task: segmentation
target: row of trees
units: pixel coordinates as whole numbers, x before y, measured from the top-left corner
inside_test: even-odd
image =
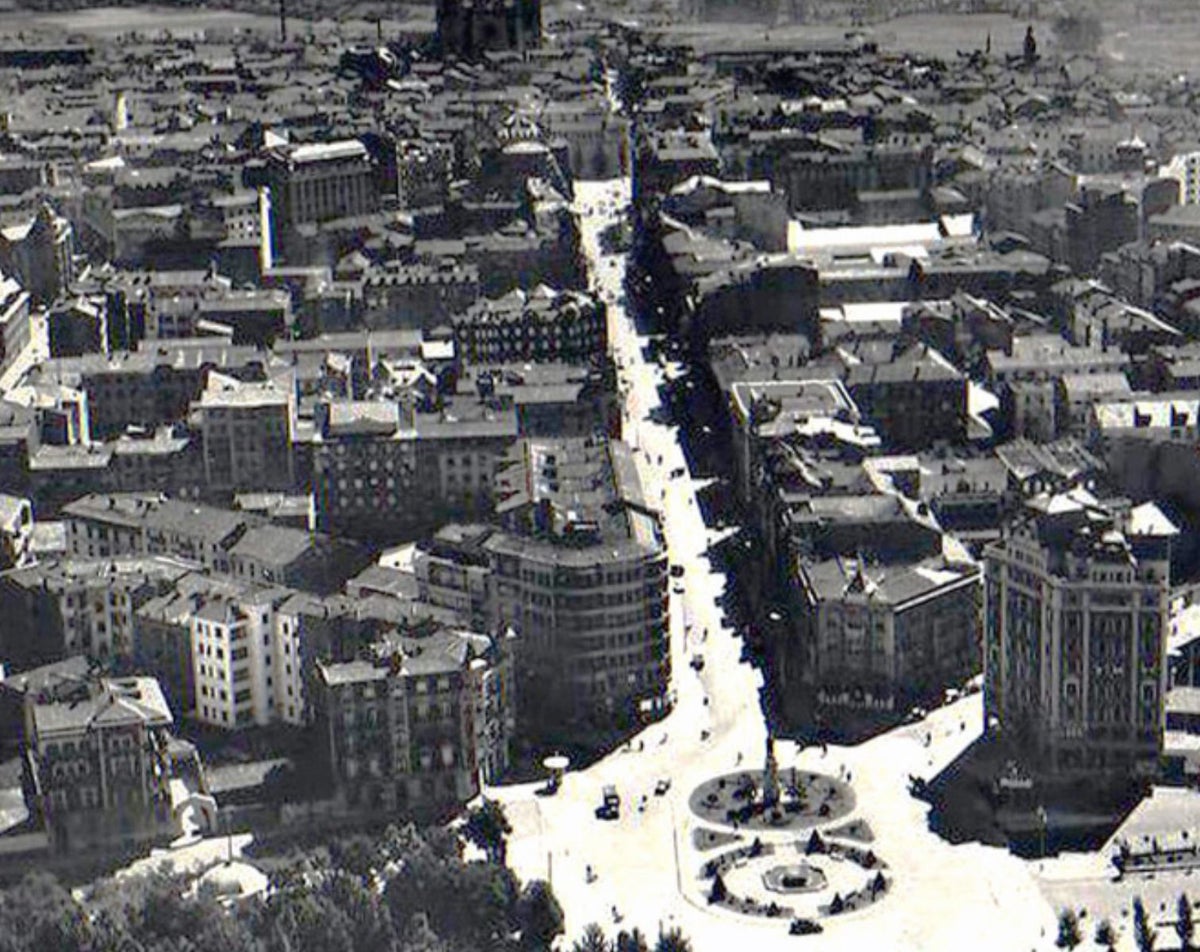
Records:
[[[487,861],[465,862],[459,837],[447,828],[392,827],[380,836],[350,835],[275,857],[266,899],[225,907],[213,890],[192,888],[185,879],[167,872],[101,881],[76,898],[50,873],[35,873],[0,893],[0,952],[545,952],[564,931],[563,913],[549,885],[537,879],[522,886],[505,864],[506,838],[512,828],[499,805],[489,802],[469,813],[461,833],[487,853]],[[638,930],[623,932],[610,945],[597,925],[591,925],[575,945],[588,952],[691,952],[689,943],[677,930],[662,934],[652,948]]]
[[[144,877],[105,881],[89,889],[79,902],[51,874],[39,873],[0,893],[0,952],[364,952],[541,952],[563,931],[563,915],[549,885],[537,880],[522,887],[510,870],[498,862],[464,862],[458,837],[443,828],[420,830],[410,826],[390,829],[381,837],[352,836],[289,855],[272,874],[268,897],[225,909],[210,890],[193,890],[179,877],[163,872]]]
[[[661,933],[652,947],[645,936],[636,928],[629,931],[620,931],[613,941],[607,939],[603,930],[597,923],[590,923],[585,929],[582,935],[572,946],[572,952],[691,952],[691,944],[677,927]]]
[[[1186,894],[1181,894],[1176,901],[1176,916],[1173,927],[1182,952],[1194,952],[1195,924],[1192,904]],[[1133,901],[1133,938],[1138,952],[1155,952],[1158,934],[1151,924],[1143,902],[1139,897]],[[1072,950],[1083,942],[1080,917],[1074,910],[1066,909],[1059,914],[1056,947]],[[1117,935],[1110,922],[1106,919],[1097,924],[1094,937],[1096,943],[1110,950],[1117,945]]]

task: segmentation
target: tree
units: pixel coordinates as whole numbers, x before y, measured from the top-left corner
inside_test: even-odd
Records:
[[[0,947],[6,950],[66,950],[88,947],[90,930],[85,912],[51,873],[39,872],[28,874],[15,886],[0,894]]]
[[[596,922],[587,924],[580,938],[576,940],[572,948],[574,952],[609,952],[610,946],[601,927]]]
[[[563,933],[564,921],[562,910],[549,884],[542,880],[533,880],[527,884],[522,892],[516,908],[516,921],[521,933],[521,945],[528,949],[549,949],[554,938]]]
[[[654,948],[654,952],[692,952],[692,947],[689,940],[684,936],[680,928],[674,927],[660,934]]]
[[[1116,945],[1116,934],[1109,920],[1105,919],[1100,921],[1097,925],[1095,933],[1095,942],[1100,945],[1111,950]]]
[[[714,904],[724,902],[728,895],[727,888],[719,871],[714,877],[713,883],[709,897],[709,903]]]
[[[1178,897],[1176,909],[1176,921],[1174,927],[1176,933],[1180,941],[1183,952],[1191,952],[1195,927],[1191,903],[1185,892]]]
[[[1056,941],[1056,947],[1072,950],[1082,942],[1078,918],[1073,909],[1064,909],[1060,914],[1058,920],[1058,933]]]
[[[825,850],[825,844],[818,832],[814,829],[807,843],[805,852],[809,855],[823,853]]]
[[[635,927],[628,932],[623,930],[618,934],[615,947],[615,952],[649,952],[649,945],[639,928]]]
[[[466,839],[484,851],[489,861],[503,865],[506,858],[506,836],[513,831],[500,803],[485,798],[482,805],[469,811],[463,831]]]
[[[1139,896],[1133,901],[1134,924],[1134,940],[1139,952],[1154,952],[1156,937],[1156,932],[1150,925],[1144,905]]]

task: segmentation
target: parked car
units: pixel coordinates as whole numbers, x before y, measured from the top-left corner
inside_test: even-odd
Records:
[[[689,664],[697,672],[702,671],[706,663],[702,654],[694,654],[691,658]]]
[[[685,571],[683,565],[679,564],[673,564],[670,569],[670,576],[673,578],[681,578],[684,574]]]
[[[655,784],[654,792],[656,796],[663,796],[668,792],[671,786],[671,780],[668,778],[662,778]]]

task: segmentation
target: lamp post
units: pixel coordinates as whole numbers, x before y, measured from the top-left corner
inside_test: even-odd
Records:
[[[1046,848],[1048,817],[1046,811],[1043,805],[1039,804],[1036,810],[1036,816],[1039,824],[1040,836],[1040,856],[1044,859],[1046,855]]]

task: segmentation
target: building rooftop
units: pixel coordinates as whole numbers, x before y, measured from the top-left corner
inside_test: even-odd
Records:
[[[267,565],[288,566],[316,548],[316,541],[313,535],[301,529],[276,525],[262,525],[248,528],[242,536],[229,550],[231,556],[255,561]]]
[[[65,519],[76,518],[139,529],[147,532],[200,538],[212,546],[230,542],[252,520],[247,515],[198,503],[175,500],[152,494],[124,493],[120,494],[92,494],[73,501],[64,506],[62,512]]]
[[[103,679],[98,684],[82,688],[78,699],[33,705],[32,713],[35,735],[39,744],[100,729],[126,727],[139,724],[147,728],[171,727],[173,717],[157,681],[153,678],[132,677],[117,679]]]
[[[836,601],[859,598],[873,603],[889,605],[896,611],[901,611],[956,588],[979,584],[980,568],[976,564],[947,562],[942,556],[914,562],[874,566],[866,564],[862,559],[838,558],[802,563],[799,569],[808,590],[816,602]]]

